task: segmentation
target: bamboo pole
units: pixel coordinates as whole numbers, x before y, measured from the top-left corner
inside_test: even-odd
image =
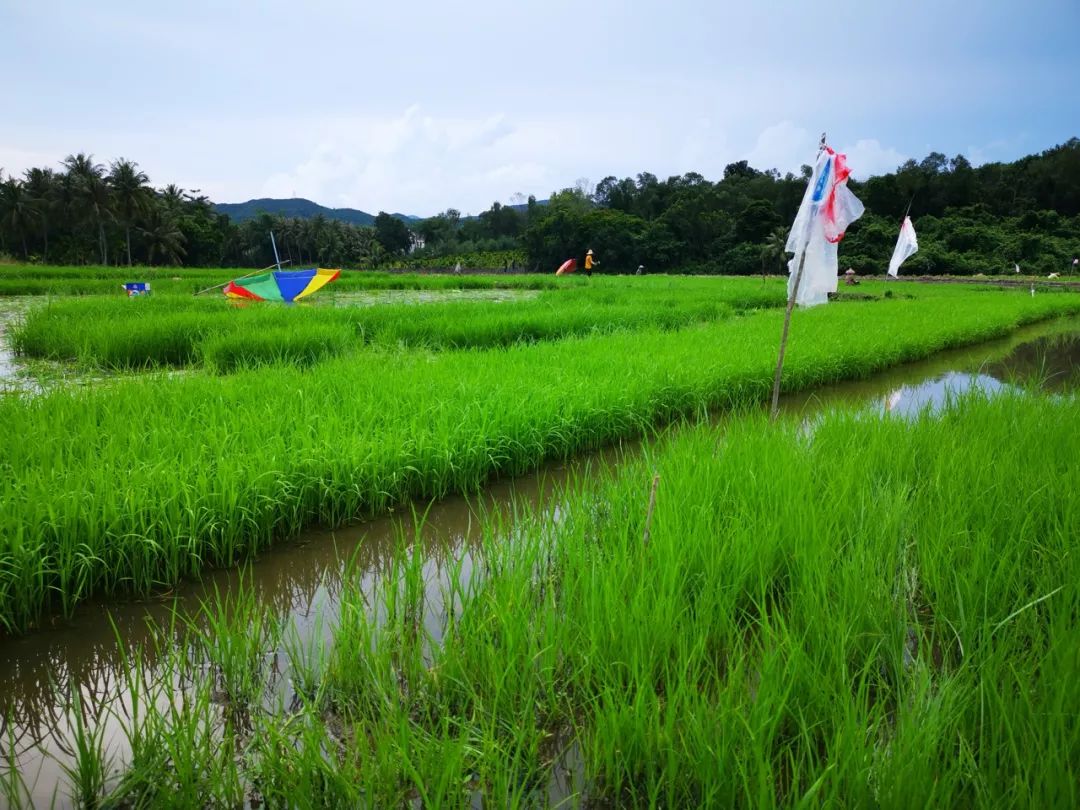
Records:
[[[816,218],[818,204],[814,203],[809,220],[806,225],[806,232],[802,239],[802,253],[787,304],[773,386],[770,421],[775,421],[778,415],[779,409],[778,403],[781,383],[783,362],[789,333],[791,316],[795,305],[804,269],[807,248],[809,243],[813,222]],[[826,147],[826,133],[822,133],[815,164]]]
[[[797,297],[799,287],[803,273],[806,255],[806,246],[804,246],[787,305],[778,356],[778,361],[775,372],[773,388],[770,420],[775,421],[778,415],[779,407],[778,403],[779,397],[783,364],[789,332],[791,317]]]

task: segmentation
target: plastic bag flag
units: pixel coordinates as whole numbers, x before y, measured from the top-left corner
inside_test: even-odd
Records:
[[[231,281],[224,289],[224,293],[228,298],[273,301],[292,302],[312,294],[340,276],[340,270],[313,269],[290,271],[273,271]]]
[[[577,267],[577,261],[575,257],[567,260],[557,269],[556,274],[558,276],[574,272]]]
[[[899,268],[903,262],[918,250],[918,245],[915,231],[910,218],[906,216],[902,224],[896,245],[888,267],[888,275],[897,277]]]
[[[862,215],[865,207],[846,186],[850,174],[845,157],[826,146],[819,155],[786,245],[786,250],[795,254],[789,262],[789,299],[793,290],[801,262],[803,270],[795,302],[802,306],[812,306],[827,302],[829,293],[836,292],[838,284],[838,262],[837,247],[849,225]]]

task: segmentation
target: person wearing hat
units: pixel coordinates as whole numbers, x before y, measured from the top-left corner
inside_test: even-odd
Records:
[[[851,286],[857,285],[858,283],[855,272],[852,268],[848,268],[848,269],[845,273],[845,281],[846,285]]]
[[[588,249],[585,258],[585,271],[586,275],[591,277],[593,267],[599,264],[599,263],[594,257],[592,249]]]

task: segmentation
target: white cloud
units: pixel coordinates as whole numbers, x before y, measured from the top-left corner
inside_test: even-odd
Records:
[[[1012,155],[1023,152],[1027,134],[1022,132],[1011,138],[1001,138],[995,139],[981,145],[972,145],[967,147],[966,155],[971,163],[976,166],[995,161],[1010,160]],[[1049,144],[1043,147],[1047,148]]]
[[[818,137],[811,135],[809,131],[786,120],[767,127],[758,135],[754,145],[744,156],[752,168],[763,170],[776,168],[782,172],[795,171],[802,165],[812,162],[817,150]]]
[[[60,158],[53,154],[37,151],[30,151],[0,144],[0,169],[5,177],[10,176],[20,177],[28,169],[38,167],[47,167],[56,168]]]
[[[760,169],[776,168],[782,172],[791,171],[796,172],[802,165],[811,163],[816,154],[820,136],[790,121],[783,121],[766,128],[759,134],[753,147],[745,156],[752,167]],[[848,164],[856,178],[863,179],[869,176],[893,171],[908,158],[893,147],[884,146],[876,138],[860,138],[850,145],[835,147],[847,156]]]
[[[548,169],[542,164],[506,147],[517,128],[501,113],[472,118],[426,115],[419,105],[410,105],[400,115],[385,117],[357,117],[316,122],[315,128],[328,134],[316,144],[301,149],[309,155],[290,169],[273,174],[262,186],[264,196],[304,196],[328,205],[427,214],[449,207],[474,208],[490,206],[493,187],[501,197],[546,180]]]
[[[893,148],[882,146],[877,139],[861,139],[856,141],[854,145],[842,147],[840,151],[846,154],[848,164],[855,178],[862,180],[870,176],[893,172],[909,158]]]
[[[138,161],[158,186],[170,182],[201,189],[220,201],[238,201],[265,194],[304,195],[326,204],[427,214],[449,206],[476,211],[518,192],[543,196],[582,177],[632,176],[645,170],[661,177],[695,171],[716,180],[730,161],[746,158],[757,168],[795,171],[813,158],[821,128],[828,126],[835,144],[846,144],[856,176],[891,169],[905,154],[954,153],[968,145],[972,161],[1012,159],[1074,135],[1076,50],[1068,44],[1077,14],[1062,16],[1062,3],[1032,4],[1021,28],[1003,6],[972,16],[966,5],[914,0],[915,13],[935,19],[915,44],[895,34],[895,9],[842,0],[827,21],[814,3],[752,4],[698,0],[664,5],[600,0],[594,3],[476,0],[465,15],[454,4],[423,0],[409,6],[318,0],[303,7],[287,0],[265,0],[253,14],[249,4],[202,0],[177,5],[120,0],[7,3],[3,21],[9,41],[36,43],[34,48],[0,50],[0,69],[12,77],[0,126],[0,166],[17,173],[31,165],[54,165],[68,153],[88,150],[104,163],[121,155]],[[843,32],[831,58],[820,59],[820,34]],[[1003,112],[1001,98],[1016,101]]]

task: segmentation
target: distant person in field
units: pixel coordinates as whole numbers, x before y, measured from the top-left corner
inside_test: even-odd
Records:
[[[591,277],[593,267],[599,265],[599,262],[594,257],[592,249],[588,249],[585,258],[585,271],[586,275]]]
[[[643,275],[644,271],[644,267],[643,265],[639,265],[636,271],[636,275],[641,276],[639,275]]]

